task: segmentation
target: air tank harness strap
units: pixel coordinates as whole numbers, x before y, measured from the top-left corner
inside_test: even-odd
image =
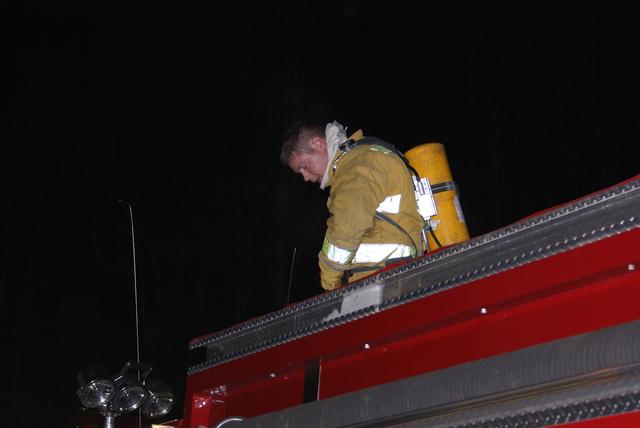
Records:
[[[423,253],[422,248],[418,248],[409,234],[395,221],[383,213],[376,212],[375,217],[392,225],[406,235],[410,241],[416,253],[414,256],[389,259],[383,264],[386,266],[393,263],[397,263],[403,261],[407,261],[414,260]],[[342,285],[347,284],[350,278],[353,274],[368,271],[380,270],[381,266],[364,266],[350,269],[345,271],[342,278]]]
[[[349,283],[350,277],[357,273],[369,271],[376,271],[391,264],[397,263],[405,261],[412,261],[416,259],[415,255],[408,257],[401,257],[397,258],[389,259],[385,261],[383,266],[366,266],[353,268],[348,270],[344,271],[343,275],[341,279],[341,285],[345,285]]]
[[[396,222],[388,216],[380,212],[376,212],[375,217],[381,220],[390,224],[395,227],[405,235],[409,240],[414,248],[416,252],[415,258],[422,254],[422,246],[418,247],[407,231],[403,228]]]
[[[376,137],[371,137],[367,136],[362,138],[358,140],[352,139],[347,140],[339,145],[339,149],[342,153],[342,154],[346,153],[356,146],[363,145],[377,145],[383,147],[392,152],[401,158],[407,168],[414,176],[419,178],[419,175],[401,151],[397,149],[394,145]]]
[[[446,181],[448,182],[444,182],[433,185],[431,185],[431,189],[433,194],[435,194],[447,191],[455,190],[457,194],[459,194],[459,190],[457,185],[455,182],[451,181]]]
[[[457,185],[454,181],[448,181],[440,183],[431,186],[431,190],[433,195],[440,193],[448,191],[455,191],[459,196],[460,192]],[[425,228],[427,232],[431,235],[438,248],[442,248],[442,245],[438,239],[432,226],[429,218],[425,222]]]

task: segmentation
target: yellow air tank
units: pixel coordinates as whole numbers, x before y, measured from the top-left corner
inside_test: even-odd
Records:
[[[438,240],[442,246],[452,245],[470,239],[456,187],[451,174],[444,147],[441,143],[426,143],[408,150],[405,155],[409,162],[418,173],[421,178],[427,178],[431,185],[437,210],[437,214],[431,217],[431,225]],[[428,252],[439,248],[430,233],[428,239]]]

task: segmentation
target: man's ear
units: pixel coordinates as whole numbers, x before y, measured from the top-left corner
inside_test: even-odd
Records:
[[[316,136],[311,139],[310,142],[311,147],[316,150],[326,150],[327,144],[326,146],[326,141],[324,138]]]

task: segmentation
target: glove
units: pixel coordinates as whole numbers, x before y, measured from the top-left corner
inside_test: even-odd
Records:
[[[321,252],[319,255],[320,279],[322,288],[326,290],[333,290],[338,288],[342,286],[342,278],[344,274],[344,270],[334,269],[337,267],[335,263],[330,262]]]

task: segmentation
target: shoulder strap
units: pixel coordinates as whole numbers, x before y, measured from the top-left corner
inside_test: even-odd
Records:
[[[411,166],[409,162],[401,151],[397,149],[394,145],[383,140],[375,137],[366,136],[358,140],[354,139],[350,139],[339,145],[339,150],[344,153],[348,152],[348,151],[357,146],[364,145],[377,145],[385,148],[390,151],[394,153],[402,159],[405,165],[414,176],[419,179],[419,176],[416,170]]]
[[[415,242],[406,230],[403,228],[396,222],[388,216],[382,213],[376,211],[375,217],[390,224],[395,227],[408,237],[416,252],[416,258],[421,254],[422,248],[417,246]]]

